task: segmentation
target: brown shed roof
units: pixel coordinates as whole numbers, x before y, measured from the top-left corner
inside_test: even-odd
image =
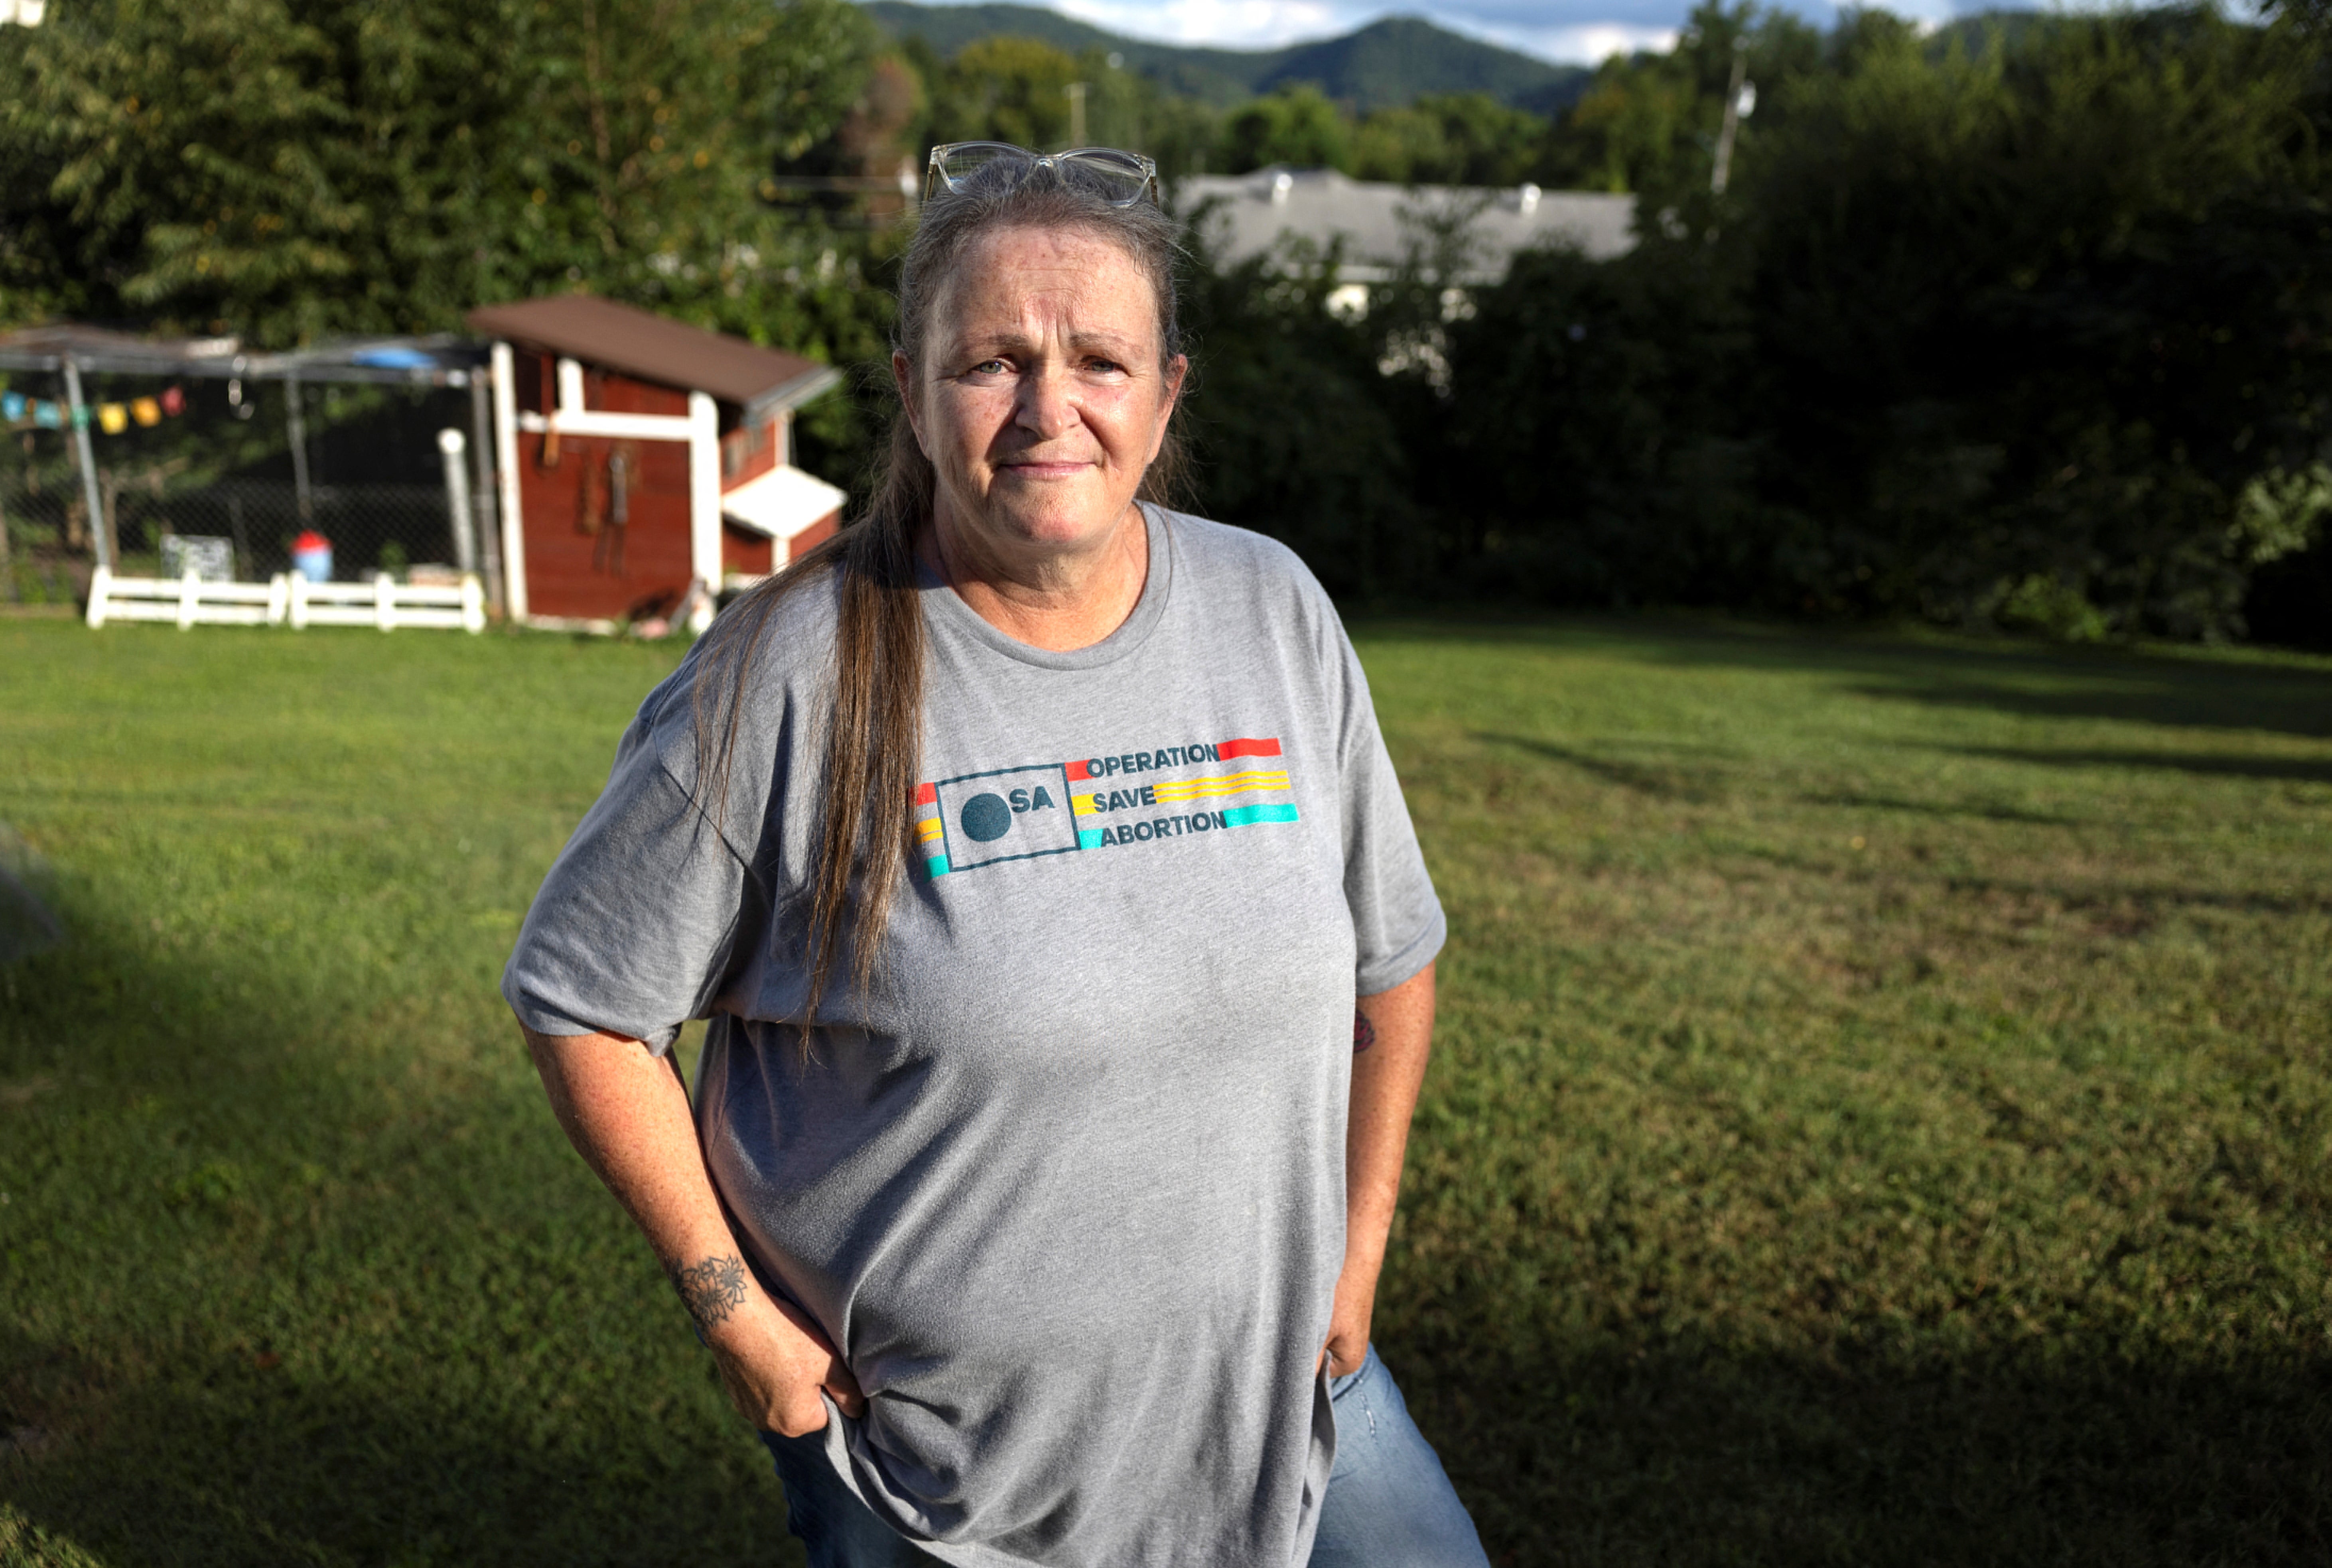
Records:
[[[471,330],[665,385],[702,391],[726,402],[762,407],[795,406],[836,384],[838,373],[810,360],[588,294],[574,293],[477,308],[465,317]]]

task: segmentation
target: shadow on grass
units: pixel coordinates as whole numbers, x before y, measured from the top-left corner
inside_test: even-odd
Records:
[[[1904,669],[1899,682],[1856,685],[1857,694],[1940,707],[1979,708],[2026,718],[2112,721],[2177,728],[2268,731],[2310,738],[2332,738],[2332,678],[2301,671],[2215,664],[2177,664],[2132,656],[2104,669],[2088,661],[2031,659],[2000,666],[2016,682],[1946,676],[1922,678]],[[1953,663],[1954,655],[1943,650],[1925,650],[1920,664]]]
[[[2318,1564],[2332,1554],[2332,1358],[2206,1369],[2120,1356],[2101,1344],[2055,1358],[1971,1353],[1904,1365],[1844,1356],[1823,1362],[1722,1348],[1643,1345],[1500,1367],[1454,1345],[1438,1353],[1382,1347],[1500,1564],[1782,1563]]]
[[[2169,910],[2214,910],[2253,915],[2286,916],[2332,912],[2332,889],[2310,889],[2292,894],[2232,891],[2172,884],[2106,881],[2080,884],[1953,873],[1941,876],[1940,884],[1954,894],[2005,898],[2026,904],[2052,904],[2069,911],[2112,914],[2136,910],[2149,916]]]
[[[2312,783],[2332,783],[2332,758],[2319,759],[2246,756],[2208,752],[2100,749],[2072,750],[1979,747],[1938,747],[1952,753],[1995,760],[2069,768],[2110,768],[2172,770],[2199,775]]]
[[[1655,767],[1624,761],[1606,754],[1561,745],[1539,739],[1487,731],[1473,731],[1467,738],[1480,742],[1510,747],[1577,769],[1602,781],[1654,798],[1704,802],[1715,793],[1706,777],[1686,769]]]
[[[98,1420],[54,1434],[21,1427],[32,1451],[0,1461],[0,1491],[36,1525],[66,1537],[110,1564],[437,1563],[642,1564],[715,1562],[791,1563],[776,1483],[706,1464],[645,1419],[607,1427],[585,1448],[547,1448],[461,1409],[400,1403],[376,1391],[301,1384],[243,1355],[169,1369],[166,1378],[110,1394]],[[68,1355],[14,1343],[0,1351],[16,1369],[72,1375]]]
[[[652,1265],[519,1084],[378,1056],[362,1026],[396,999],[327,985],[306,992],[282,976],[305,965],[173,945],[119,892],[64,887],[65,945],[8,969],[16,1005],[0,1014],[0,1503],[110,1564],[794,1563],[780,1491],[752,1434],[722,1412],[675,1311],[655,1295]]]
[[[1495,642],[1590,650],[1673,666],[1788,671],[1846,677],[1857,695],[1949,708],[1972,708],[2031,718],[2114,721],[2205,730],[2250,730],[2332,739],[2332,668],[2322,664],[2247,662],[2146,648],[2062,647],[2005,641],[1998,646],[1670,617],[1565,617],[1553,619],[1362,623],[1366,630],[1427,639]]]
[[[1906,813],[1944,818],[1968,817],[2031,826],[2060,827],[2076,825],[2086,819],[2066,814],[2038,812],[1986,801],[1925,801],[1865,793],[1804,794],[1798,798],[1806,805]]]

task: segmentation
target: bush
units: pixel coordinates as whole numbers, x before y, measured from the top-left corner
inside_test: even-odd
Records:
[[[1638,250],[1601,266],[1560,253],[1522,256],[1454,337],[1448,463],[1435,468],[1458,583],[1498,582],[1553,600],[1618,604],[1649,599],[2024,626],[2074,638],[2124,632],[2207,638],[2241,635],[2251,573],[2308,545],[2326,505],[2309,476],[2332,452],[2332,211],[2315,148],[2327,115],[2324,56],[2288,30],[2240,26],[2203,12],[2059,20],[2016,49],[1934,54],[1908,28],[1867,15],[1843,24],[1819,66],[1773,85],[1777,118],[1727,202],[1691,196],[1643,215]]]

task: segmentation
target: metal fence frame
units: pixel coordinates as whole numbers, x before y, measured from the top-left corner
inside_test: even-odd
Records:
[[[462,569],[482,571],[490,605],[504,607],[490,362],[486,346],[448,336],[350,340],[282,354],[246,353],[234,339],[152,341],[93,328],[70,325],[31,330],[0,340],[0,368],[53,373],[64,391],[57,429],[69,442],[95,566],[120,571],[90,429],[96,416],[82,379],[85,374],[122,375],[176,381],[197,378],[229,381],[231,397],[238,397],[243,385],[281,384],[284,397],[285,436],[292,468],[288,503],[303,527],[351,506],[442,509],[445,530]],[[441,435],[442,486],[322,486],[312,482],[303,387],[344,384],[469,391],[469,430],[456,441]],[[256,577],[262,558],[238,523],[237,502],[280,511],[282,484],[234,479],[209,486],[198,498],[219,505],[240,557]],[[0,569],[7,566],[6,520],[0,516]]]

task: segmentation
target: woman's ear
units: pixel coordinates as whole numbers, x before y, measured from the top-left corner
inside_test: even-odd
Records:
[[[918,446],[928,459],[929,452],[921,429],[920,410],[915,392],[913,363],[904,353],[894,350],[891,362],[894,381],[903,407]]]
[[[1187,355],[1177,354],[1163,368],[1161,406],[1145,465],[1156,462],[1190,368]]]

